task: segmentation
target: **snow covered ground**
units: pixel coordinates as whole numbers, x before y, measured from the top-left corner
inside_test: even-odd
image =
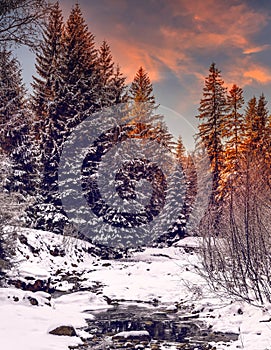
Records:
[[[217,349],[271,350],[271,305],[266,305],[264,309],[251,306],[239,301],[218,297],[210,291],[207,284],[196,272],[195,266],[200,266],[197,250],[198,242],[196,238],[186,238],[171,248],[148,248],[143,251],[131,253],[129,257],[116,260],[103,260],[89,252],[94,250],[91,244],[70,238],[66,238],[47,232],[22,229],[19,237],[17,253],[17,264],[9,273],[10,279],[28,284],[38,279],[48,281],[50,278],[50,287],[57,291],[52,299],[50,294],[43,292],[31,292],[9,287],[0,289],[0,328],[1,350],[67,350],[69,346],[82,345],[82,339],[93,336],[81,330],[87,324],[86,319],[93,319],[95,310],[104,310],[113,307],[114,302],[129,301],[129,303],[145,302],[144,306],[155,303],[163,306],[168,310],[173,310],[179,305],[189,305],[194,312],[199,312],[200,319],[213,326],[214,330],[239,334],[238,340],[227,345],[217,344]],[[76,328],[77,337],[49,335],[50,330],[63,325]]]

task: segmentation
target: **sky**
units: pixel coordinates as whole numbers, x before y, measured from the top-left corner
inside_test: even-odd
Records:
[[[243,1],[235,0],[84,0],[78,1],[90,31],[95,35],[97,47],[105,40],[110,44],[114,61],[120,65],[122,71],[127,78],[126,82],[130,84],[140,65],[148,72],[152,82],[157,103],[161,105],[160,112],[164,114],[170,130],[175,136],[181,135],[187,148],[193,148],[193,135],[196,131],[198,109],[205,78],[212,62],[216,63],[228,88],[235,83],[243,88],[246,101],[254,95],[258,97],[263,92],[269,100],[271,88],[271,2],[267,0],[249,0]],[[20,49],[17,56],[22,63],[24,78],[28,88],[34,72],[34,55],[29,53],[26,49]],[[76,0],[60,0],[60,5],[66,20]]]

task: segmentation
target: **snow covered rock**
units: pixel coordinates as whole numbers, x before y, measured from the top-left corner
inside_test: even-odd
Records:
[[[113,340],[122,341],[141,341],[150,341],[151,339],[149,332],[147,331],[141,330],[143,331],[126,331],[118,333],[117,334],[113,336]]]

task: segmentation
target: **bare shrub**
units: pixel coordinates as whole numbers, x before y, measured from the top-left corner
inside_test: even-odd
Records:
[[[265,167],[263,159],[253,157],[252,152],[247,152],[240,158],[238,173],[232,174],[231,178],[227,179],[227,194],[223,201],[221,218],[219,224],[219,238],[212,231],[212,224],[213,220],[211,211],[206,215],[202,223],[203,244],[202,253],[204,274],[212,288],[226,291],[230,294],[241,298],[250,303],[257,303],[262,304],[266,301],[271,302],[271,239],[270,235],[271,229],[271,191],[266,176]]]

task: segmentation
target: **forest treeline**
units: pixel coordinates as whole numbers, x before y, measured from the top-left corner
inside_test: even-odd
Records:
[[[164,238],[181,237],[187,234],[186,225],[190,215],[198,215],[193,210],[194,200],[199,191],[198,182],[204,183],[206,173],[198,170],[196,164],[203,150],[207,152],[210,165],[206,172],[213,176],[208,207],[196,233],[205,238],[204,260],[209,279],[214,286],[219,282],[237,295],[241,295],[250,301],[252,289],[248,287],[248,280],[252,283],[254,296],[261,301],[266,297],[270,298],[270,207],[271,121],[264,93],[245,102],[242,88],[236,85],[226,89],[221,73],[213,62],[204,83],[202,99],[199,104],[198,115],[199,128],[196,136],[197,144],[195,152],[187,155],[180,137],[176,143],[168,130],[162,116],[156,113],[158,105],[153,92],[153,87],[147,72],[141,66],[135,74],[133,82],[128,86],[119,66],[114,62],[109,44],[105,40],[98,48],[93,34],[89,31],[79,5],[73,7],[65,23],[58,2],[50,6],[42,32],[42,40],[36,55],[36,73],[33,79],[31,96],[28,95],[22,80],[21,67],[4,37],[0,52],[0,122],[1,192],[2,211],[2,226],[15,217],[22,217],[24,225],[62,233],[69,221],[63,209],[58,188],[58,167],[64,143],[76,127],[92,114],[117,104],[144,103],[149,107],[141,111],[140,120],[135,117],[130,123],[134,125],[133,133],[139,138],[155,139],[170,151],[180,164],[185,175],[185,185],[184,204],[176,224],[170,227]],[[14,215],[10,215],[10,204],[14,202]],[[226,253],[232,259],[224,259]]]
[[[27,200],[27,196],[31,196],[31,206],[28,210],[28,215],[31,225],[45,229],[62,230],[61,221],[67,219],[62,216],[61,206],[57,185],[57,173],[59,159],[64,142],[76,127],[87,117],[103,108],[130,101],[148,103],[149,108],[148,115],[145,119],[145,131],[140,130],[140,137],[149,137],[155,133],[181,162],[187,174],[187,182],[192,186],[196,187],[192,155],[187,155],[183,145],[181,135],[176,144],[168,131],[162,116],[156,115],[157,104],[153,92],[153,87],[146,71],[141,66],[135,76],[134,81],[128,86],[120,68],[113,60],[109,44],[105,41],[97,48],[94,36],[88,29],[79,5],[75,4],[65,24],[63,20],[62,12],[57,1],[50,10],[43,32],[42,41],[36,56],[36,74],[33,78],[31,96],[29,97],[23,83],[20,64],[7,46],[3,45],[0,52],[1,94],[1,132],[0,147],[2,155],[8,158],[10,163],[10,170],[4,186],[7,191],[20,193]],[[268,169],[270,152],[270,133],[271,123],[265,96],[253,97],[245,104],[242,88],[235,85],[227,92],[221,74],[214,62],[210,67],[208,76],[206,77],[197,117],[199,121],[199,130],[197,135],[198,147],[203,144],[210,158],[213,181],[213,186],[210,201],[213,208],[214,224],[218,221],[222,206],[229,194],[229,188],[236,187],[241,169],[248,154],[251,162],[262,159],[261,175],[265,175],[267,184],[269,185]]]
[[[145,103],[149,106],[145,111],[144,124],[140,125],[134,118],[133,123],[138,125],[137,133],[146,138],[154,135],[169,148],[172,144],[172,137],[169,133],[162,117],[153,113],[159,107],[156,103],[151,82],[147,72],[140,66],[131,84],[127,85],[120,68],[113,60],[109,44],[105,40],[98,48],[93,34],[89,31],[84,19],[79,4],[74,6],[65,24],[58,1],[51,9],[45,25],[41,44],[36,56],[36,74],[33,78],[31,97],[27,95],[22,79],[21,69],[18,61],[7,47],[3,46],[0,51],[1,99],[1,132],[0,147],[2,155],[9,159],[10,165],[10,170],[3,187],[9,192],[20,193],[22,199],[32,203],[27,208],[26,220],[28,224],[34,227],[61,232],[68,219],[63,211],[59,195],[57,179],[58,165],[63,145],[66,139],[79,124],[94,113],[108,107],[121,103],[125,104],[132,101],[136,103]]]
[[[270,273],[271,263],[270,254],[271,242],[270,238],[271,228],[270,212],[271,206],[270,168],[271,162],[271,119],[267,106],[267,101],[263,93],[258,98],[254,96],[245,104],[242,88],[234,84],[229,91],[225,88],[221,73],[213,62],[210,67],[209,74],[206,78],[203,90],[203,96],[200,102],[198,118],[199,122],[199,129],[198,136],[203,144],[209,156],[213,179],[209,207],[201,222],[199,230],[204,239],[203,251],[204,273],[214,290],[219,286],[234,295],[250,302],[255,300],[262,304],[266,300],[271,301],[271,284]]]

